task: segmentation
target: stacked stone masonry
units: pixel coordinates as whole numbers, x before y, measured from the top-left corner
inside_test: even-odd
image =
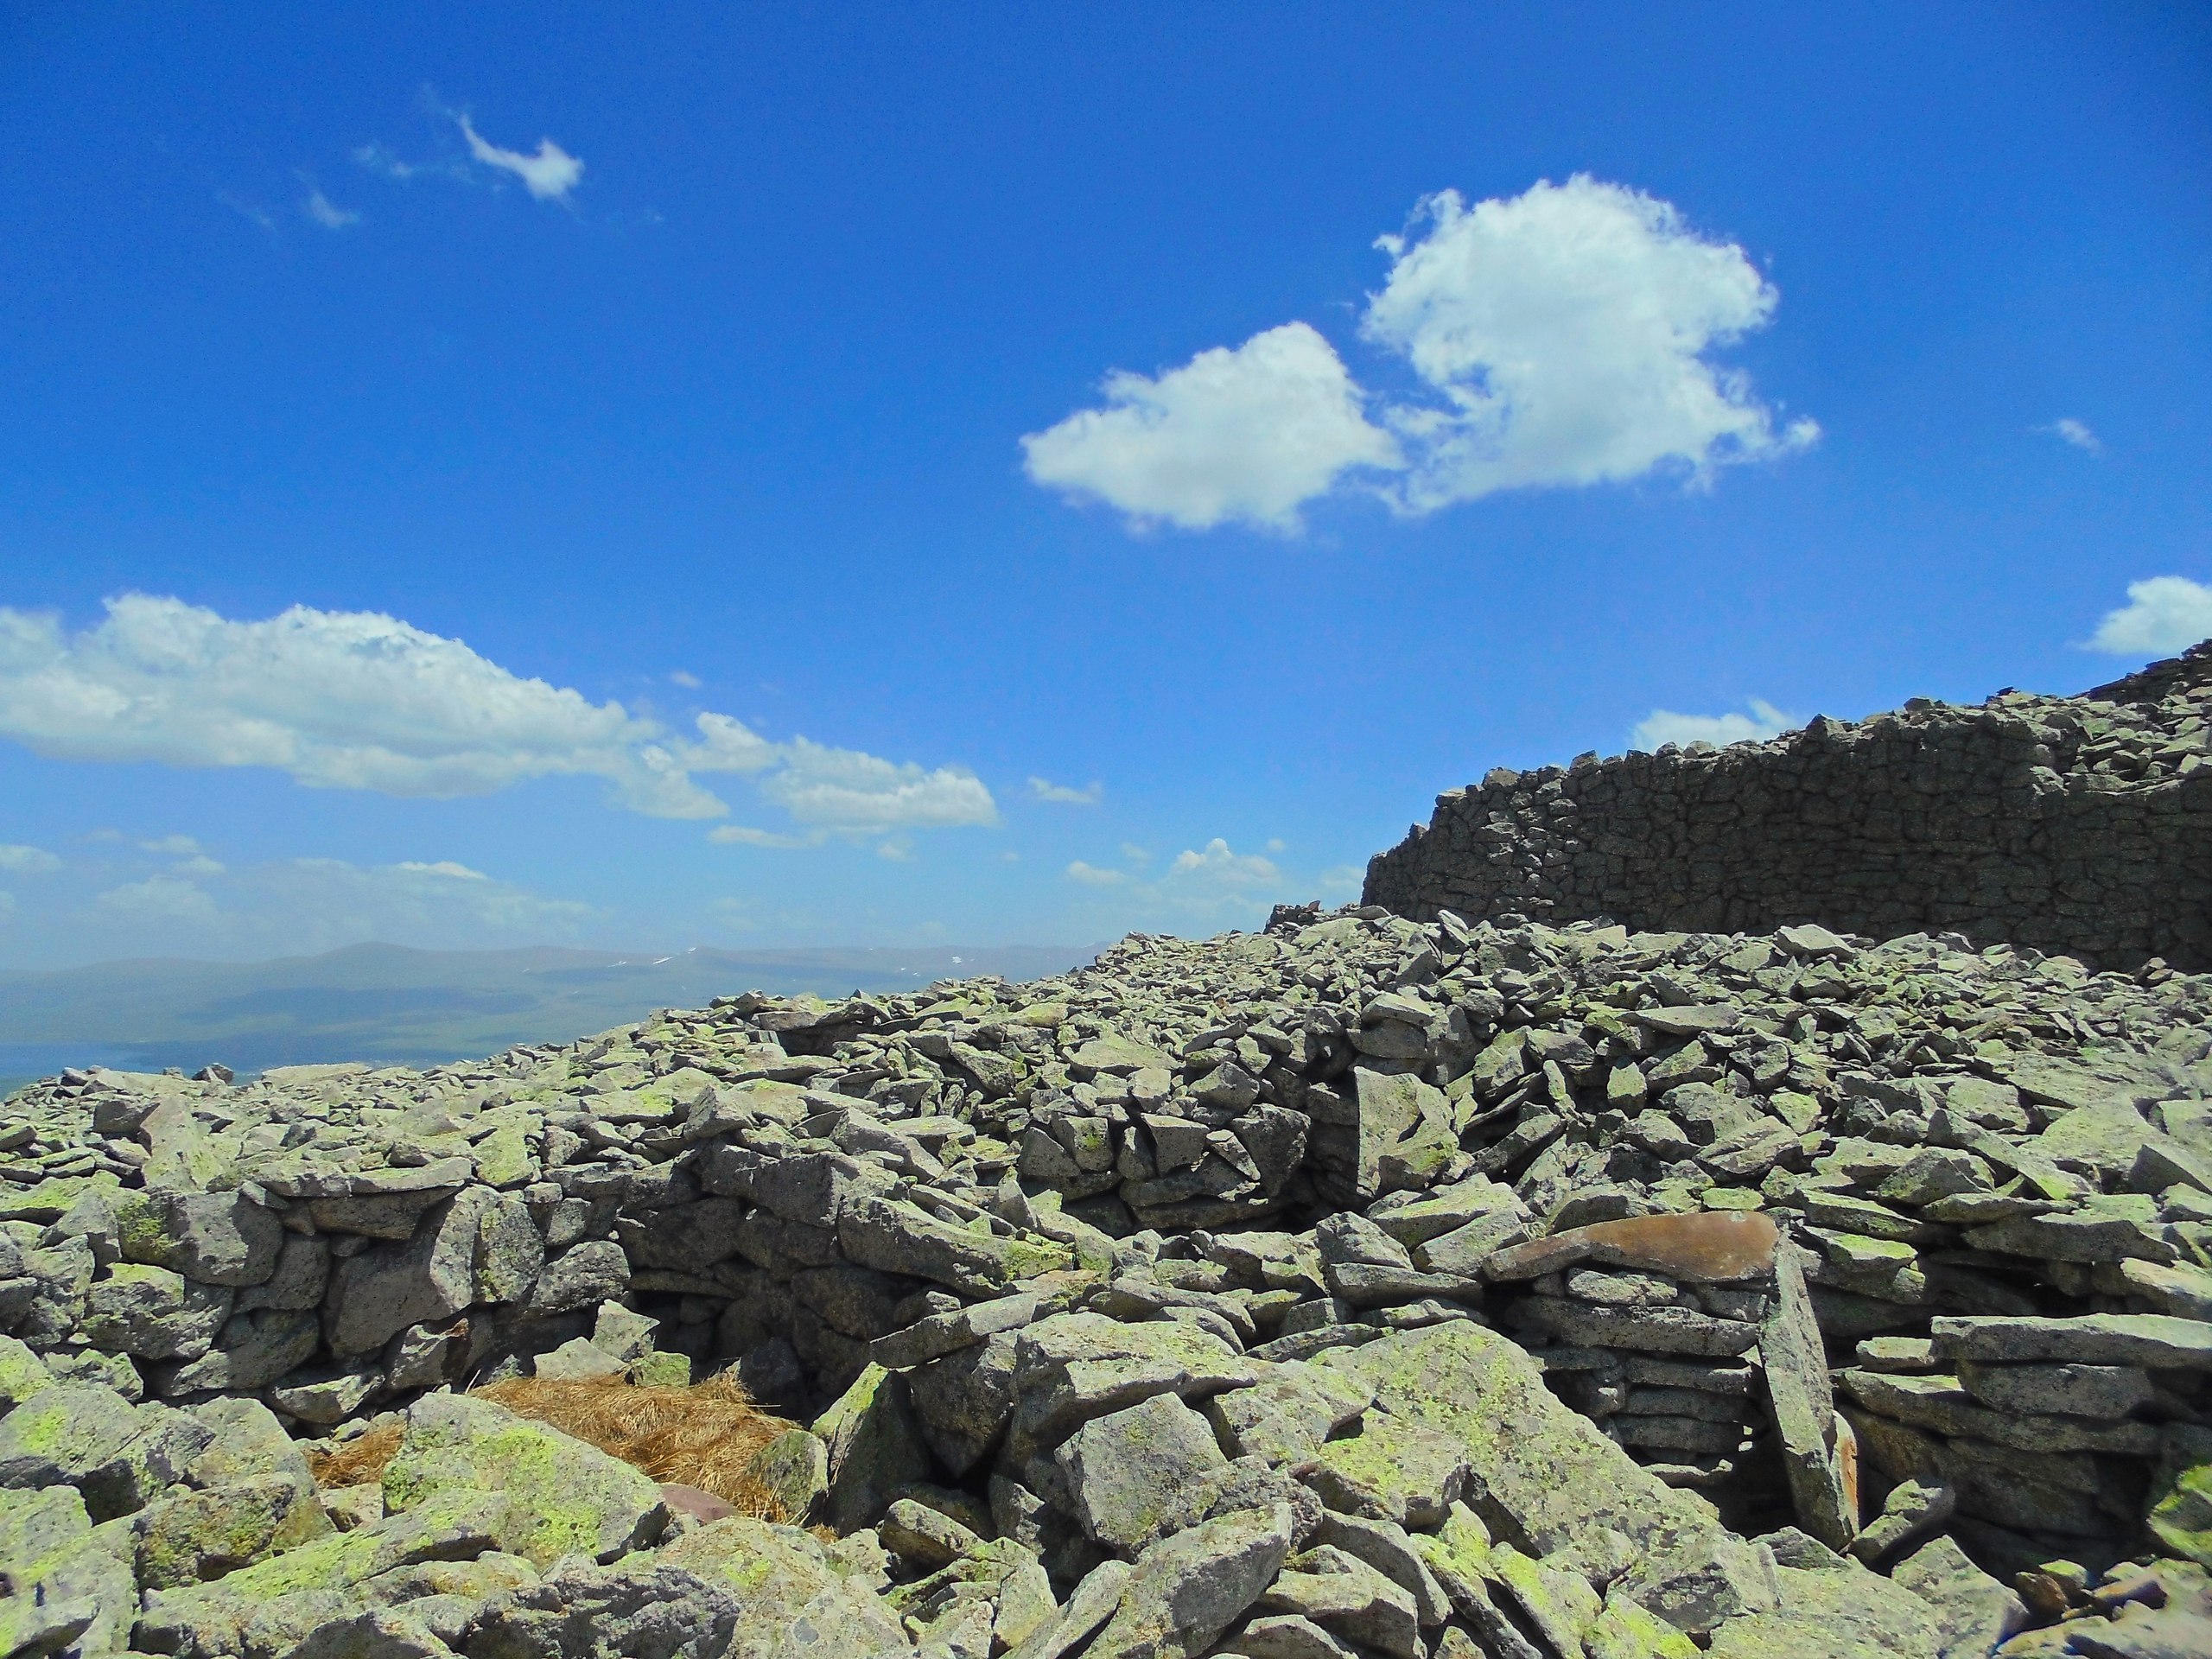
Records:
[[[2070,954],[2091,965],[2131,969],[2154,957],[2196,972],[2212,968],[2212,643],[2073,699],[2005,692],[1975,708],[1917,701],[1855,725],[1821,718],[1770,742],[1641,753],[1519,773],[1501,767],[1477,785],[1439,796],[1433,820],[1370,862],[1363,899],[1424,920],[1447,908],[1469,918],[1613,918],[1639,928],[1735,931],[1808,921],[1882,938],[1912,931],[1948,931]]]
[[[950,1659],[1580,1659],[2206,1652],[2212,1611],[2212,979],[2154,966],[2126,976],[1955,936],[1649,932],[1302,909],[1257,935],[1129,939],[1068,976],[829,1003],[747,995],[585,1039],[431,1070],[294,1067],[251,1081],[73,1071],[0,1107],[0,1654],[408,1659],[851,1653]],[[467,1391],[500,1376],[675,1382],[725,1367],[798,1421],[751,1469],[801,1528],[702,1515],[631,1466]],[[305,1459],[383,1432],[398,1444],[380,1479],[321,1490]]]

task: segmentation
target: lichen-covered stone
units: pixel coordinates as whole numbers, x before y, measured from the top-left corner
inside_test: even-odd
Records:
[[[1194,1659],[1256,1601],[1276,1575],[1290,1548],[1290,1516],[1286,1508],[1236,1512],[1176,1534],[1152,1546],[1136,1561],[1114,1611],[1087,1651],[1092,1659]]]
[[[544,1567],[571,1553],[604,1561],[655,1540],[667,1516],[657,1484],[640,1471],[589,1445],[483,1401],[450,1395],[431,1395],[410,1408],[400,1447],[385,1472],[382,1484],[386,1507],[399,1515],[453,1491],[494,1495],[504,1506],[493,1536],[499,1547]]]

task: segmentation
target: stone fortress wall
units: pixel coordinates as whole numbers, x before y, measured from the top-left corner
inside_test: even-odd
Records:
[[[2076,698],[2004,692],[1974,708],[1919,700],[1855,724],[1820,718],[1770,742],[1662,749],[1520,772],[1499,767],[1477,785],[1439,795],[1433,820],[1370,862],[1363,899],[1421,920],[1448,909],[1471,919],[1519,915],[1552,923],[1608,917],[1636,928],[1751,932],[1805,921],[1883,939],[1916,931],[1962,933],[1978,945],[2000,941],[2076,957],[2090,966],[2132,969],[2154,957],[2192,972],[2212,965],[2212,641]]]

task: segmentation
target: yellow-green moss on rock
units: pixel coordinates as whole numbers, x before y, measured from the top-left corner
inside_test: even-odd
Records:
[[[632,1466],[580,1440],[481,1400],[442,1394],[426,1396],[410,1409],[401,1447],[385,1471],[382,1489],[388,1510],[404,1513],[443,1493],[458,1491],[496,1494],[505,1510],[497,1532],[499,1547],[544,1568],[564,1554],[581,1553],[603,1562],[656,1539],[667,1521],[658,1484]]]

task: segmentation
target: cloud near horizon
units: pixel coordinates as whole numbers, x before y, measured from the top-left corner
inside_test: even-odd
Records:
[[[547,897],[448,860],[362,866],[332,858],[297,857],[202,875],[161,870],[97,891],[80,912],[81,928],[98,939],[111,930],[136,952],[156,949],[193,955],[269,952],[308,954],[371,938],[416,942],[435,947],[488,939],[518,944],[569,938],[601,912],[588,904]]]
[[[1383,401],[1363,391],[1320,333],[1298,321],[1262,331],[1236,348],[1213,347],[1154,378],[1117,370],[1103,383],[1107,403],[1022,438],[1027,473],[1037,484],[1116,507],[1138,528],[1160,523],[1200,530],[1234,521],[1287,534],[1300,528],[1300,508],[1342,487],[1362,488],[1411,517],[1505,490],[1618,482],[1666,470],[1701,483],[1720,466],[1771,459],[1809,447],[1820,434],[1810,419],[1780,425],[1741,372],[1712,363],[1706,354],[1768,324],[1780,298],[1738,245],[1699,236],[1673,205],[1633,189],[1580,175],[1471,206],[1454,190],[1421,201],[1409,234],[1379,239],[1393,265],[1360,318],[1359,334],[1411,372],[1421,389],[1410,401]]]
[[[2126,589],[2129,603],[2106,613],[2088,645],[2088,649],[2118,656],[2161,657],[2174,654],[2212,636],[2212,586],[2177,575],[2164,575],[2130,583]]]
[[[1236,855],[1224,837],[1213,837],[1200,849],[1180,851],[1157,876],[1148,880],[1142,874],[1150,857],[1144,849],[1125,842],[1121,849],[1130,868],[1123,870],[1077,859],[1064,867],[1063,878],[1080,886],[1114,893],[1114,912],[1128,920],[1144,918],[1216,921],[1255,917],[1287,892],[1287,879],[1273,860],[1260,855]],[[1337,873],[1332,870],[1319,879],[1325,887]],[[1280,851],[1284,843],[1271,840],[1268,849]]]
[[[594,704],[578,691],[512,674],[466,645],[378,613],[332,613],[299,605],[266,621],[238,622],[175,598],[132,594],[108,601],[104,620],[72,634],[55,615],[0,607],[0,733],[51,759],[205,767],[252,766],[281,770],[302,785],[435,798],[484,795],[542,776],[595,776],[608,781],[616,804],[649,817],[693,820],[726,816],[730,808],[693,774],[750,774],[762,797],[810,829],[851,833],[995,823],[996,804],[982,781],[963,767],[925,768],[798,738],[775,743],[725,714],[699,713],[689,738],[613,701]]]
[[[1740,742],[1765,741],[1793,728],[1799,722],[1764,700],[1754,698],[1748,702],[1751,714],[1732,713],[1717,715],[1689,715],[1656,709],[1636,727],[1630,745],[1633,749],[1651,751],[1669,744],[1685,747],[1699,741],[1721,747]]]

